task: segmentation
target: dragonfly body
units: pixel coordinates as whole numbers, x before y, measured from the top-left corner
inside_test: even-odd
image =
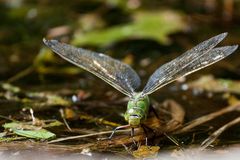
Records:
[[[154,92],[179,78],[183,77],[219,61],[226,57],[235,51],[238,47],[238,45],[227,46],[219,47],[215,47],[226,37],[227,33],[222,33],[207,40],[202,42],[175,59],[163,65],[156,70],[150,77],[147,83],[141,92],[136,93],[135,91],[141,85],[141,81],[137,73],[128,65],[118,60],[112,58],[104,54],[100,53],[93,52],[82,48],[77,48],[67,44],[61,43],[56,40],[49,40],[43,39],[44,43],[56,53],[64,59],[72,63],[77,66],[82,68],[90,72],[103,80],[122,93],[129,97],[129,101],[127,106],[127,110],[124,116],[125,119],[128,123],[128,125],[117,127],[114,131],[122,128],[131,127],[132,129],[132,133],[134,133],[134,128],[139,127],[142,122],[147,118],[147,116],[150,104],[148,96],[149,95]],[[114,133],[114,132],[110,135],[110,139]]]
[[[132,99],[131,97],[128,103],[127,108],[127,109],[124,116],[125,119],[131,127],[139,127],[139,126],[147,117],[150,103],[149,98],[147,95],[142,97],[141,93],[136,93]]]

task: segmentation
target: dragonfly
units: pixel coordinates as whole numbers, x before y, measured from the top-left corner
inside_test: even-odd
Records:
[[[81,48],[77,48],[68,44],[62,43],[56,40],[49,40],[43,39],[43,42],[54,52],[64,59],[73,64],[95,75],[122,93],[129,97],[129,99],[124,117],[127,123],[129,124],[115,128],[109,138],[110,139],[112,138],[116,130],[127,128],[131,128],[131,137],[134,133],[134,128],[141,127],[143,123],[146,119],[149,111],[150,103],[149,95],[154,92],[172,82],[178,79],[208,66],[223,59],[235,51],[238,47],[238,45],[216,47],[227,35],[227,33],[222,33],[202,42],[171,61],[159,67],[150,77],[142,91],[138,92],[137,89],[141,86],[141,81],[138,75],[129,65],[124,63],[105,54],[95,52]]]

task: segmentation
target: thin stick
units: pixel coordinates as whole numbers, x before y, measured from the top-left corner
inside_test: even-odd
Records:
[[[181,146],[177,139],[176,139],[172,136],[170,136],[166,133],[163,134],[172,142],[177,146],[181,148],[184,148],[182,147]]]
[[[102,131],[104,132],[94,133],[88,134],[75,136],[71,136],[69,137],[56,139],[48,142],[49,143],[54,143],[68,140],[77,139],[89,137],[94,136],[103,135],[112,133],[112,131]],[[126,129],[128,130],[119,130],[115,132],[117,133],[125,133],[130,131],[130,129]]]
[[[35,70],[35,68],[32,64],[32,66],[30,66],[27,68],[21,71],[15,75],[11,77],[6,81],[9,83],[11,83],[24,77],[29,74]]]
[[[237,104],[231,105],[216,112],[211,113],[207,115],[200,117],[186,124],[185,127],[182,128],[175,132],[173,132],[177,134],[181,133],[186,132],[195,127],[200,125],[213,119],[224,114],[231,112],[235,110],[240,109],[240,103],[235,103]]]
[[[240,117],[239,117],[235,119],[226,124],[217,130],[212,134],[205,140],[202,142],[201,146],[201,150],[204,150],[206,148],[216,140],[223,132],[232,126],[236,124],[240,123]]]
[[[66,120],[65,115],[63,109],[60,109],[59,111],[63,120],[63,121],[65,125],[69,131],[73,131],[72,130]]]

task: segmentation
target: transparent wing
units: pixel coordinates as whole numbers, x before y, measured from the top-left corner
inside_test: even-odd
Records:
[[[105,81],[118,90],[124,94],[131,97],[134,93],[134,90],[138,88],[140,85],[140,79],[136,72],[128,65],[123,63],[108,56],[100,53],[96,53],[91,51],[79,48],[76,48],[67,44],[61,43],[55,40],[49,40],[43,39],[44,43],[64,59],[92,73],[98,77]]]
[[[144,88],[142,92],[143,95],[151,94],[160,88],[166,85],[179,78],[187,75],[196,71],[212,64],[224,58],[233,52],[237,49],[237,45],[233,46],[228,46],[216,48],[213,48],[226,37],[227,33],[222,33],[201,43],[190,50],[189,50],[182,55],[158,68],[149,79],[147,84]]]

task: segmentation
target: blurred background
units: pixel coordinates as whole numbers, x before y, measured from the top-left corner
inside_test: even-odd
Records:
[[[125,97],[124,96],[104,82],[92,75],[70,64],[51,52],[42,42],[42,38],[55,39],[79,47],[107,54],[132,66],[142,78],[142,88],[149,77],[158,67],[183,53],[199,43],[223,32],[229,32],[228,37],[219,45],[227,45],[240,44],[240,0],[234,0],[116,0],[56,0],[0,0],[0,80],[1,84],[0,95],[0,114],[20,120],[26,120],[27,113],[21,110],[27,106],[33,108],[36,116],[46,119],[61,119],[59,112],[60,106],[69,107],[69,103],[64,100],[79,101],[81,104],[73,109],[106,119],[121,123],[125,123],[122,116],[126,108],[126,103],[118,100]],[[239,49],[236,52],[222,61],[168,86],[153,94],[152,97],[160,103],[169,98],[173,99],[182,105],[186,112],[185,123],[198,117],[218,110],[229,105],[233,94],[237,102],[240,92],[240,72]],[[208,137],[208,132],[212,131],[233,119],[239,117],[239,112],[218,119],[208,124],[203,125],[197,133],[191,133],[179,139],[185,143],[199,143]],[[221,144],[239,144],[240,126],[235,125],[221,136]],[[84,128],[97,130],[108,129],[98,124],[90,124],[75,119],[69,121],[69,125],[74,128]],[[29,92],[51,93],[62,96],[60,99],[44,102],[49,98],[33,95],[29,96]],[[59,137],[70,133],[55,130]],[[56,108],[52,108],[48,106],[59,106]],[[166,146],[167,142],[160,145]],[[6,122],[1,120],[1,124]]]
[[[177,56],[200,42],[220,33],[225,32],[229,33],[228,37],[222,44],[239,44],[239,1],[235,0],[202,0],[198,1],[188,0],[154,0],[150,1],[144,0],[95,0],[51,1],[45,0],[41,1],[21,0],[2,0],[0,4],[1,27],[0,34],[0,51],[1,55],[0,64],[0,79],[5,80],[10,78],[30,66],[39,54],[43,45],[42,41],[43,37],[51,39],[57,39],[80,47],[87,48],[100,52],[103,52],[117,58],[121,59],[130,64],[146,77],[141,71],[146,67],[152,67],[147,72],[146,78],[159,66],[169,59],[162,60],[164,56],[169,55]],[[39,68],[37,75],[51,71],[44,71]],[[22,84],[29,80],[29,76],[26,81],[22,81]],[[36,76],[34,81],[39,81]],[[235,59],[231,56],[230,61]]]

